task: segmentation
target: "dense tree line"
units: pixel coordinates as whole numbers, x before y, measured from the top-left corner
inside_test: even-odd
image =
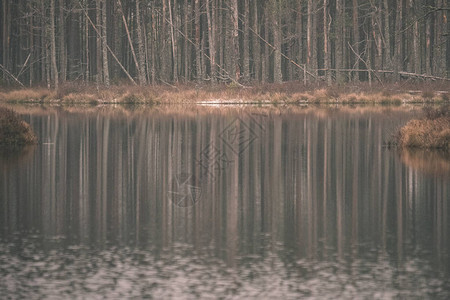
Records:
[[[1,67],[3,83],[21,82],[26,85],[45,83],[53,88],[66,81],[86,81],[107,85],[127,80],[140,84],[198,81],[247,83],[252,82],[278,82],[290,80],[340,82],[366,80],[398,80],[404,77],[448,77],[450,46],[447,0],[239,0],[15,0],[1,0]]]

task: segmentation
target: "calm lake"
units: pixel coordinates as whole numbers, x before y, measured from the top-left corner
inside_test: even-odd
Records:
[[[396,129],[421,112],[415,107],[221,107],[176,107],[78,108],[26,107],[17,109],[38,135],[40,144],[19,154],[0,154],[0,298],[141,298],[255,298],[290,299],[302,297],[320,298],[450,298],[450,164],[448,158],[435,153],[402,153],[384,146]]]

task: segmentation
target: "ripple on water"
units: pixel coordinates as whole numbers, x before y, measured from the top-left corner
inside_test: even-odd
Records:
[[[34,248],[30,245],[24,247],[23,251],[15,252],[15,248],[5,243],[0,243],[0,294],[16,297],[58,298],[64,296],[70,297],[91,298],[106,297],[110,298],[151,296],[157,298],[203,298],[223,296],[229,298],[279,298],[292,299],[300,296],[325,299],[337,298],[354,298],[433,297],[445,298],[450,295],[450,288],[448,277],[433,273],[431,268],[427,268],[427,262],[416,259],[406,260],[401,268],[396,267],[385,258],[381,257],[376,261],[362,260],[347,261],[303,259],[287,264],[275,253],[258,257],[253,255],[249,258],[241,257],[234,266],[227,267],[223,262],[214,257],[196,252],[186,246],[180,245],[162,254],[156,254],[153,250],[111,248],[102,250],[73,246],[57,251],[36,250],[33,256],[29,256],[26,249]]]

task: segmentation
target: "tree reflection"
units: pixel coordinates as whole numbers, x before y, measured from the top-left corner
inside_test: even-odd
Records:
[[[448,266],[448,179],[441,177],[430,177],[404,166],[396,155],[382,147],[383,139],[391,128],[386,128],[386,113],[352,113],[333,111],[316,113],[310,110],[295,113],[252,115],[242,109],[235,112],[189,115],[185,116],[153,113],[141,114],[51,114],[32,118],[32,125],[46,142],[37,147],[33,158],[24,166],[12,168],[1,165],[0,204],[2,208],[1,236],[6,237],[17,231],[36,229],[46,238],[64,237],[64,243],[103,245],[107,243],[153,247],[163,251],[179,243],[191,244],[199,251],[212,251],[233,267],[240,256],[252,254],[262,255],[267,251],[274,251],[280,247],[300,258],[327,259],[334,256],[340,259],[356,258],[367,254],[366,249],[374,249],[383,255],[393,255],[399,263],[412,252],[412,244],[427,248],[431,247],[440,266]],[[229,162],[219,166],[214,162],[201,165],[203,149],[214,149]],[[174,179],[181,174],[187,174],[194,178],[184,190],[175,190]],[[176,205],[170,195],[189,192],[193,205]],[[238,140],[251,143],[232,143],[221,135],[231,124]],[[402,153],[401,160],[410,165],[420,165],[411,154]],[[390,116],[399,123],[409,118],[408,113],[398,112]],[[431,160],[445,170],[445,161],[437,157]]]

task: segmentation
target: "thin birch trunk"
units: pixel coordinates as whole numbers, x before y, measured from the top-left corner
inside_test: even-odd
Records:
[[[67,68],[66,48],[65,45],[65,33],[64,12],[64,0],[59,0],[59,24],[60,28],[59,29],[60,33],[59,38],[59,54],[60,66],[61,74],[60,79],[62,83],[66,80]]]
[[[138,68],[139,74],[139,81],[140,85],[145,85],[147,84],[145,71],[145,54],[144,43],[142,33],[141,22],[140,1],[141,0],[136,0],[136,24],[138,48],[139,70]]]
[[[353,48],[355,52],[355,61],[354,68],[359,69],[359,55],[360,39],[359,34],[360,36],[359,27],[359,17],[358,0],[354,0],[352,1],[353,7],[352,19],[353,35]],[[359,72],[355,72],[353,76],[353,80],[356,82],[360,81],[359,80]]]
[[[102,0],[102,31],[102,53],[103,73],[103,80],[104,84],[108,87],[110,84],[109,72],[108,59],[107,38],[107,20],[106,13],[107,15],[106,4],[107,0]]]
[[[391,48],[390,27],[390,12],[388,2],[388,0],[384,0],[384,10],[383,8],[384,14],[384,43],[385,47],[384,48],[385,50],[384,67],[385,70],[392,70],[393,66],[392,65],[392,53]]]
[[[344,34],[343,30],[344,24],[343,1],[344,0],[336,0],[336,29],[335,33],[336,35],[335,58],[335,65],[337,70],[336,75],[336,80],[338,83],[342,83],[344,79],[342,71],[340,71],[344,66],[343,61],[344,63],[344,49],[343,45],[344,41]]]
[[[403,1],[401,0],[397,0],[396,18],[395,27],[395,32],[394,43],[395,47],[394,64],[394,76],[396,80],[400,79],[399,71],[402,71],[403,56],[402,55],[403,51],[402,42],[402,29],[403,7]]]
[[[261,81],[261,65],[260,61],[261,53],[260,41],[258,36],[253,35],[252,42],[253,49],[252,53],[253,63],[254,77],[257,81]],[[253,29],[259,36],[260,32],[259,28],[258,7],[258,0],[253,0]]]
[[[244,13],[242,17],[243,19],[243,49],[242,53],[243,57],[243,78],[246,83],[250,80],[250,69],[249,48],[249,27],[250,21],[249,0],[244,0]]]
[[[96,36],[96,81],[98,85],[102,83],[103,81],[103,76],[102,72],[103,70],[102,53],[102,48],[103,42],[102,44],[103,28],[101,14],[101,0],[96,0],[96,26],[99,32]]]
[[[213,8],[211,12],[210,1],[206,1],[207,21],[208,25],[209,43],[209,49],[211,65],[211,77],[213,84],[216,80],[217,71],[216,60],[216,44],[215,23],[216,22],[215,15],[215,6],[213,2]]]
[[[329,28],[328,23],[329,25],[328,16],[329,12],[328,11],[328,0],[323,0],[323,24],[324,46],[324,68],[326,73],[326,77],[327,83],[329,86],[332,84],[332,80],[330,68],[330,63],[331,57],[329,49]]]
[[[203,79],[201,60],[201,44],[200,23],[200,0],[195,0],[194,5],[194,11],[195,33],[195,37],[196,59],[196,70],[197,80],[199,81]]]
[[[177,47],[177,39],[174,32],[174,26],[176,26],[176,24],[174,21],[173,15],[172,11],[171,0],[168,0],[169,8],[169,14],[171,25],[171,34],[172,50],[173,70],[173,80],[178,83],[178,74]],[[176,16],[176,2],[174,5],[174,13]]]
[[[237,0],[231,0],[231,11],[232,33],[232,56],[231,54],[232,60],[232,67],[234,71],[231,75],[232,76],[234,80],[239,80],[240,77],[239,58],[240,53],[239,48],[239,25],[238,4]]]
[[[50,0],[50,42],[51,52],[50,57],[51,55],[51,78],[53,82],[54,88],[57,90],[59,86],[58,71],[57,67],[56,50],[55,24],[55,0]]]

